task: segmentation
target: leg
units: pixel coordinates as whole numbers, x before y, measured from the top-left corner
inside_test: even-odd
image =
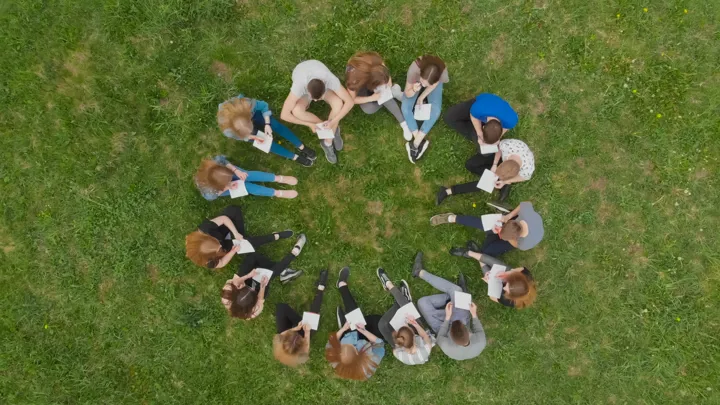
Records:
[[[250,195],[267,197],[271,197],[275,195],[275,190],[267,187],[251,183],[246,181],[245,184],[247,190]]]
[[[406,120],[400,108],[400,107],[395,99],[391,99],[386,102],[382,105],[384,107],[389,111],[391,112],[398,122],[402,124],[402,123],[407,121]]]
[[[236,274],[241,277],[248,274],[254,269],[258,267],[261,267],[269,261],[269,259],[260,253],[254,252],[246,255],[244,261],[239,265],[239,269]]]
[[[314,298],[310,306],[309,312],[311,312],[319,314],[321,309],[322,302],[324,293],[324,290],[319,290],[321,289],[316,288],[316,293]]]
[[[243,215],[241,208],[238,206],[228,206],[223,210],[222,214],[230,218],[239,233],[243,235],[246,233],[245,230]]]
[[[286,303],[277,303],[275,318],[276,316],[276,329],[278,334],[297,326],[300,321],[301,323],[302,317]]]
[[[378,325],[381,334],[383,339],[393,347],[394,347],[394,339],[392,335],[393,329],[389,322],[393,318],[399,307],[397,303],[395,303],[381,318]]]
[[[272,145],[271,145],[270,149],[270,153],[292,160],[294,160],[296,155],[296,154],[292,152],[280,145],[273,139]]]
[[[433,275],[426,270],[420,271],[420,278],[422,279],[438,290],[443,292],[448,295],[448,300],[454,300],[454,293],[457,291],[462,291],[462,289],[457,285],[438,276]]]
[[[497,257],[516,248],[509,243],[510,242],[500,239],[498,235],[491,231],[487,231],[485,240],[481,248],[481,254],[488,255],[493,257]]]
[[[328,90],[325,95],[324,99],[330,106],[331,110],[329,114],[329,119],[333,119],[339,114],[343,107],[344,103],[342,99],[332,90]]]
[[[271,234],[258,236],[249,236],[245,238],[252,244],[254,248],[273,242],[280,238],[276,238],[276,233]]]
[[[476,144],[478,140],[477,134],[470,118],[470,109],[475,100],[474,98],[472,99],[452,106],[446,110],[444,117],[446,124],[462,135],[465,138]]]
[[[442,103],[442,99],[443,83],[439,83],[437,87],[428,95],[427,99],[428,103],[432,105],[430,116],[428,120],[424,121],[420,131],[421,132],[427,135],[439,118],[441,114]]]
[[[445,316],[445,312],[444,308],[448,301],[448,298],[446,294],[438,294],[434,295],[423,297],[418,300],[418,311],[422,316],[430,327],[436,334],[439,331],[440,327],[444,321]]]
[[[403,99],[401,105],[401,110],[404,118],[409,130],[414,133],[414,132],[418,131],[418,125],[416,119],[415,121],[413,110],[419,94],[419,92],[412,97],[408,97],[403,94]]]
[[[470,182],[456,185],[450,187],[451,193],[449,193],[453,195],[473,193],[481,190],[477,188],[477,181]]]
[[[291,253],[287,253],[280,261],[268,268],[273,271],[273,278],[279,277],[283,270],[287,269],[290,263],[297,257]]]
[[[364,103],[359,105],[363,112],[367,114],[373,114],[378,111],[382,107],[376,102],[370,102]],[[375,94],[366,88],[362,88],[358,90],[357,95],[361,97],[366,97]]]
[[[479,229],[484,231],[481,218],[470,216],[461,215],[457,215],[455,222],[462,225]]]
[[[251,182],[274,182],[276,177],[274,174],[270,173],[255,171],[248,171],[246,181]]]
[[[340,293],[342,298],[344,310],[345,313],[349,313],[358,308],[357,304],[350,292],[349,288],[346,284],[345,286],[339,288]]]
[[[273,133],[283,138],[289,142],[294,146],[298,148],[302,147],[304,145],[300,140],[292,131],[277,120],[271,116],[270,122]]]
[[[479,152],[468,159],[465,164],[466,169],[470,172],[477,175],[481,176],[486,169],[490,170],[494,161],[494,153],[484,155]]]
[[[308,96],[304,96],[298,100],[297,104],[292,110],[292,114],[299,119],[317,124],[323,122],[323,121],[315,115],[307,111],[310,104],[310,100]]]
[[[398,308],[403,306],[410,302],[407,298],[400,290],[397,286],[393,286],[390,290],[391,295],[394,297],[395,301],[398,306]]]

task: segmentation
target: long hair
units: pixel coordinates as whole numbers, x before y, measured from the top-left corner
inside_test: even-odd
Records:
[[[515,308],[522,309],[530,306],[534,301],[536,297],[536,287],[534,281],[528,279],[526,275],[521,272],[510,272],[504,280],[507,284],[509,292],[504,296],[513,301]]]
[[[252,315],[253,310],[258,298],[257,293],[255,290],[249,287],[245,286],[238,288],[233,284],[231,284],[231,289],[222,289],[222,298],[231,302],[228,312],[232,317],[244,319],[249,319]]]
[[[395,341],[396,347],[402,347],[406,349],[410,349],[414,346],[415,342],[415,333],[411,328],[407,326],[402,326],[397,332],[393,332],[393,337]]]
[[[335,367],[335,373],[342,378],[363,381],[367,379],[366,374],[371,373],[377,366],[368,352],[373,345],[367,343],[359,353],[354,346],[349,344],[341,344],[335,333],[331,333],[329,339],[330,347],[326,348],[325,356],[328,361],[333,364],[337,364]]]
[[[197,230],[186,236],[185,244],[186,248],[186,256],[194,263],[203,267],[212,267],[227,253],[223,250],[219,241],[213,237],[201,231]]]
[[[446,68],[446,66],[443,60],[436,56],[430,55],[425,55],[418,58],[416,61],[420,69],[420,77],[428,81],[430,85],[433,85],[439,81]]]
[[[204,188],[209,188],[218,192],[224,190],[232,180],[234,172],[225,166],[219,164],[213,160],[205,159],[201,163],[199,168],[195,176],[195,180],[197,185]]]
[[[381,56],[375,52],[358,52],[350,58],[347,64],[346,75],[346,87],[352,91],[357,91],[362,88],[367,88],[372,90],[389,82],[390,77],[388,68],[383,65],[384,62]]]
[[[222,104],[217,114],[217,121],[221,131],[230,130],[239,136],[245,138],[252,132],[253,128],[251,112],[252,107],[249,101],[244,98],[235,98]]]
[[[306,350],[305,341],[298,331],[292,331],[285,334],[276,334],[273,340],[273,353],[275,358],[280,362],[291,367],[295,367],[306,362],[309,358],[309,352]]]

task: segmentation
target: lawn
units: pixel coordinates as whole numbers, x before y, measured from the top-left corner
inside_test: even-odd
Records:
[[[716,1],[565,0],[409,1],[86,0],[26,1],[0,3],[0,303],[0,404],[230,403],[259,404],[720,404],[720,223],[720,72],[720,7]],[[431,146],[417,166],[407,160],[400,127],[386,110],[369,117],[356,107],[342,123],[346,146],[336,167],[319,157],[314,167],[305,168],[223,137],[214,122],[217,104],[239,92],[268,101],[278,117],[294,65],[305,59],[320,59],[340,76],[349,57],[358,49],[381,52],[396,82],[402,82],[410,61],[426,52],[446,60],[451,78],[444,91],[444,108],[485,91],[500,94],[518,110],[521,123],[508,135],[526,141],[535,153],[537,169],[532,180],[513,189],[509,202],[532,201],[545,220],[546,237],[536,249],[506,255],[509,264],[531,268],[540,290],[534,307],[518,312],[484,299],[485,287],[476,263],[449,255],[447,250],[481,234],[459,226],[430,227],[429,217],[438,213],[484,214],[486,195],[457,196],[435,207],[436,187],[473,179],[462,166],[474,147],[440,121],[430,133]],[[285,368],[271,357],[274,303],[287,302],[301,310],[310,304],[315,273],[329,267],[332,283],[343,264],[352,266],[351,287],[365,314],[384,312],[393,302],[375,279],[374,270],[382,265],[394,280],[408,279],[416,298],[433,292],[409,273],[417,250],[425,251],[427,269],[449,278],[466,273],[490,344],[476,360],[455,363],[436,348],[426,366],[406,367],[387,353],[373,379],[363,383],[338,380],[322,355],[328,332],[336,330],[333,314],[341,298],[334,287],[327,290],[320,333],[313,339],[310,363],[298,369]],[[243,206],[251,235],[289,228],[307,233],[310,242],[293,266],[308,273],[291,285],[275,285],[261,319],[250,322],[229,319],[220,303],[219,291],[242,259],[217,272],[199,268],[185,258],[184,235],[231,203]],[[223,153],[242,167],[298,176],[300,197],[292,201],[254,197],[206,202],[194,188],[192,177],[201,159]],[[261,249],[276,259],[293,245],[286,240]],[[310,145],[318,145],[306,128],[291,127]]]

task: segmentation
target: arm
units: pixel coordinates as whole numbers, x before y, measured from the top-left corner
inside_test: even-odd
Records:
[[[357,104],[364,104],[370,102],[376,101],[380,98],[380,94],[376,93],[370,96],[361,97],[357,96],[357,92],[349,90],[348,91],[348,92],[353,99],[354,103]]]
[[[478,140],[478,144],[482,145],[485,144],[483,137],[482,125],[481,121],[470,115],[470,118],[473,126],[476,132]]]
[[[272,114],[271,110],[269,109],[269,105],[267,102],[257,99],[256,100],[255,109],[256,111],[260,111],[264,118],[266,123],[269,123],[269,119]]]
[[[423,92],[418,98],[418,104],[422,103],[433,90],[439,85],[440,81],[426,88]]]
[[[381,340],[372,333],[368,331],[364,328],[364,326],[365,325],[361,326],[357,325],[357,330],[365,336],[371,343],[382,342],[382,340]]]
[[[292,109],[294,108],[300,98],[291,92],[290,92],[285,101],[282,108],[280,118],[284,121],[300,125],[304,125],[310,128],[314,133],[315,124],[307,121],[304,121],[298,118],[292,113]]]
[[[345,333],[349,328],[350,330],[350,326],[349,322],[346,321],[342,328],[337,331],[336,334],[337,339],[340,340],[344,332]]]
[[[235,246],[219,260],[215,268],[216,269],[222,268],[228,264],[239,249],[239,247]]]
[[[419,327],[417,330],[418,334],[423,340],[427,345],[432,345],[432,341],[430,337],[422,327]]]
[[[449,327],[450,323],[448,318],[443,323],[438,331],[438,335],[437,333],[438,338],[443,337],[447,337],[447,336],[449,332]]]
[[[330,122],[330,127],[335,128],[342,118],[347,115],[354,105],[354,102],[352,97],[344,87],[340,86],[336,93],[344,102],[343,106],[338,115],[333,118]]]
[[[499,151],[495,153],[493,164],[491,168],[491,170],[494,174],[498,166],[498,163],[502,156],[502,154],[500,150],[497,150]]]
[[[235,226],[228,216],[223,215],[212,219],[211,221],[221,226],[224,225],[230,230],[233,235],[235,239],[242,240],[243,236],[238,232]]]
[[[520,209],[520,205],[518,205],[513,211],[506,215],[501,218],[501,220],[503,223],[518,215]]]

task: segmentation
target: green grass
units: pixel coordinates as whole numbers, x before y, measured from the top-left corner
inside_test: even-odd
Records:
[[[720,145],[720,7],[713,1],[454,1],[180,1],[28,1],[0,3],[0,264],[0,402],[11,404],[77,403],[438,404],[484,403],[611,404],[720,404],[720,246],[718,242]],[[367,116],[356,108],[343,122],[347,148],[334,168],[321,158],[308,170],[222,137],[215,124],[216,104],[239,92],[269,101],[277,116],[289,87],[292,68],[302,60],[316,57],[338,74],[355,50],[380,51],[398,83],[414,57],[432,52],[446,59],[452,81],[445,88],[444,108],[484,91],[502,94],[520,113],[520,124],[510,135],[525,140],[536,153],[537,169],[531,182],[515,187],[510,202],[532,201],[545,219],[546,238],[535,250],[508,254],[507,262],[530,267],[539,283],[539,298],[532,308],[518,312],[481,299],[479,310],[490,344],[474,361],[452,362],[436,348],[428,365],[405,367],[388,354],[370,382],[356,383],[336,379],[321,353],[340,297],[332,287],[326,295],[321,332],[312,344],[311,362],[298,370],[283,367],[271,357],[274,303],[286,301],[302,311],[311,301],[313,274],[329,266],[334,278],[341,265],[352,265],[352,288],[365,313],[381,313],[392,304],[372,274],[377,266],[386,267],[393,279],[408,278],[415,251],[426,251],[428,269],[449,278],[464,271],[474,294],[482,298],[484,287],[474,263],[447,255],[448,248],[480,235],[457,226],[430,228],[428,217],[441,212],[484,214],[485,195],[455,197],[438,209],[433,205],[436,186],[471,179],[462,166],[474,148],[439,121],[431,133],[432,146],[417,167],[407,161],[399,128],[387,111]],[[250,323],[230,320],[219,302],[219,291],[240,260],[215,274],[195,266],[184,257],[184,236],[206,217],[216,215],[230,200],[206,203],[193,187],[192,176],[200,159],[220,153],[246,168],[298,176],[300,197],[293,201],[247,198],[242,201],[251,235],[289,228],[307,233],[310,243],[294,266],[310,273],[291,285],[274,287],[263,317]],[[276,259],[292,245],[286,241],[262,249]],[[411,279],[415,297],[431,293],[431,287]],[[294,127],[303,140],[316,144],[306,129]]]

